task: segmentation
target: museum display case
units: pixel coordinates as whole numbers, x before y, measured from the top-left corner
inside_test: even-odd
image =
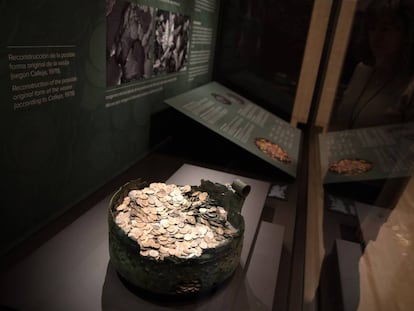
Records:
[[[0,49],[2,151],[1,164],[5,185],[1,187],[4,212],[0,222],[0,309],[11,310],[322,310],[411,310],[414,302],[411,292],[414,284],[413,250],[414,218],[414,139],[413,89],[414,3],[408,0],[391,1],[347,0],[243,1],[197,0],[94,0],[87,4],[76,0],[60,4],[49,1],[32,0],[29,5],[0,1],[3,41]]]
[[[327,77],[321,87],[318,109],[314,114],[315,126],[313,130],[309,161],[318,164],[309,168],[308,191],[309,195],[305,284],[304,305],[310,309],[331,310],[340,305],[342,310],[409,310],[414,302],[408,288],[413,281],[412,250],[413,221],[412,206],[413,193],[412,178],[414,160],[413,147],[412,89],[413,5],[412,1],[343,1],[337,8],[337,20],[331,43],[330,57],[326,64]]]

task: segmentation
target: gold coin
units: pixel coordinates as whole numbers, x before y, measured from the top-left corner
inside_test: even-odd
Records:
[[[199,256],[201,256],[202,252],[202,248],[198,246],[194,247],[194,248],[196,252],[196,255]]]
[[[199,223],[205,224],[203,225],[209,226],[209,222],[206,220],[202,218],[198,220],[201,222]]]
[[[148,195],[144,194],[146,193],[141,192],[138,196],[139,199],[144,200],[148,200]]]
[[[163,202],[167,202],[167,200],[166,196],[162,197],[159,197],[159,201],[165,203]]]
[[[152,214],[147,217],[151,220],[150,221],[154,222],[158,220],[158,217],[156,215]]]
[[[140,253],[140,255],[147,257],[149,255],[149,251],[147,250],[141,250]]]
[[[168,219],[162,219],[160,222],[161,226],[164,228],[168,228],[170,224],[169,223]]]
[[[148,200],[144,199],[138,199],[137,202],[139,206],[143,207],[147,207],[148,205]]]
[[[206,201],[207,197],[208,197],[208,193],[207,192],[203,192],[198,195],[199,200],[203,202]]]
[[[153,257],[158,257],[159,256],[159,252],[156,250],[150,250],[149,253],[150,256]]]
[[[194,201],[196,202],[192,202],[192,207],[196,208],[202,205],[203,204],[199,201]]]
[[[201,225],[198,229],[199,233],[203,236],[207,234],[206,233],[208,232],[208,229],[205,227],[201,227]]]
[[[206,244],[208,245],[208,248],[215,248],[217,245],[217,243],[211,242]]]
[[[200,248],[204,249],[208,248],[208,246],[206,242],[205,241],[201,241],[199,244]]]
[[[152,240],[151,247],[155,249],[159,249],[160,247],[160,243],[156,242],[157,241],[153,241]]]
[[[121,204],[115,209],[118,211],[122,211],[127,209],[127,205],[126,205],[122,203],[123,204]]]
[[[169,244],[167,240],[159,240],[160,247],[161,246],[165,246]]]
[[[165,189],[160,189],[156,192],[156,196],[159,198],[164,197],[167,195],[167,191],[166,193]]]
[[[150,247],[151,243],[150,241],[146,240],[142,240],[141,239],[140,244],[143,248],[147,248]]]
[[[173,234],[177,232],[178,232],[178,227],[174,226],[169,226],[167,229],[168,232]]]
[[[132,199],[134,199],[138,197],[139,193],[139,191],[137,190],[131,190],[130,192],[129,190],[128,196]]]
[[[167,254],[169,253],[169,248],[166,247],[161,245],[159,251],[160,253]]]

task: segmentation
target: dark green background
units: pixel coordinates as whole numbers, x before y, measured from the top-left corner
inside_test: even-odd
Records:
[[[106,25],[104,0],[81,1],[23,0],[10,1],[0,0],[0,40],[1,144],[2,210],[0,224],[0,254],[6,252],[40,228],[70,208],[141,158],[148,152],[150,117],[154,112],[164,108],[163,99],[207,82],[211,79],[211,73],[188,83],[185,74],[179,80],[176,89],[173,84],[166,86],[165,91],[105,109],[105,43]],[[14,111],[7,55],[10,51],[7,47],[14,45],[75,45],[76,59],[73,67],[78,79],[75,86],[76,96],[71,99],[43,104]],[[194,6],[194,0],[185,2],[184,11]],[[218,14],[206,18],[212,23],[217,23]],[[161,2],[153,0],[153,7],[161,7]]]

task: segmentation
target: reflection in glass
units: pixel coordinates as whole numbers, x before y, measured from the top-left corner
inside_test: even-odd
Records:
[[[338,90],[338,98],[331,122],[331,130],[346,129],[405,122],[414,120],[413,87],[412,77],[413,73],[413,32],[414,28],[412,12],[403,5],[382,5],[382,1],[375,1],[363,11],[359,11],[355,19],[354,32],[349,46],[347,59],[342,77],[343,91]]]
[[[323,177],[324,205],[321,212],[324,254],[320,275],[318,303],[321,310],[411,310],[414,303],[412,292],[414,285],[414,256],[412,239],[414,234],[414,181],[412,175],[414,159],[414,45],[414,1],[394,0],[380,1],[360,1],[354,17],[353,31],[349,43],[336,100],[329,126],[329,133],[321,134],[319,139]],[[369,169],[363,170],[362,163],[370,163]]]
[[[299,77],[314,0],[269,1],[265,0],[227,0],[222,2],[221,35],[218,40],[218,46],[216,60],[216,75],[219,82],[261,105],[268,110],[287,121],[291,116],[297,84]]]

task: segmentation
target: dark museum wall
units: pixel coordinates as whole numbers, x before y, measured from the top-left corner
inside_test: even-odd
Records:
[[[243,95],[252,99],[276,115],[290,121],[295,96],[300,74],[314,1],[310,0],[275,1],[269,0],[227,0],[222,3],[222,15],[217,57],[217,70],[216,75],[219,82],[237,90]]]
[[[197,8],[197,1],[123,1],[119,0],[67,1],[36,0],[24,1],[12,1],[0,0],[0,44],[1,136],[2,216],[0,222],[0,255],[18,244],[43,226],[69,209],[144,156],[149,150],[150,115],[164,108],[163,100],[211,80],[218,9],[213,8]],[[157,28],[166,25],[165,18],[176,23],[173,44],[177,57],[163,58],[155,53],[164,53]],[[190,32],[197,34],[197,30],[202,33],[190,43]],[[202,32],[208,35],[206,40]]]

